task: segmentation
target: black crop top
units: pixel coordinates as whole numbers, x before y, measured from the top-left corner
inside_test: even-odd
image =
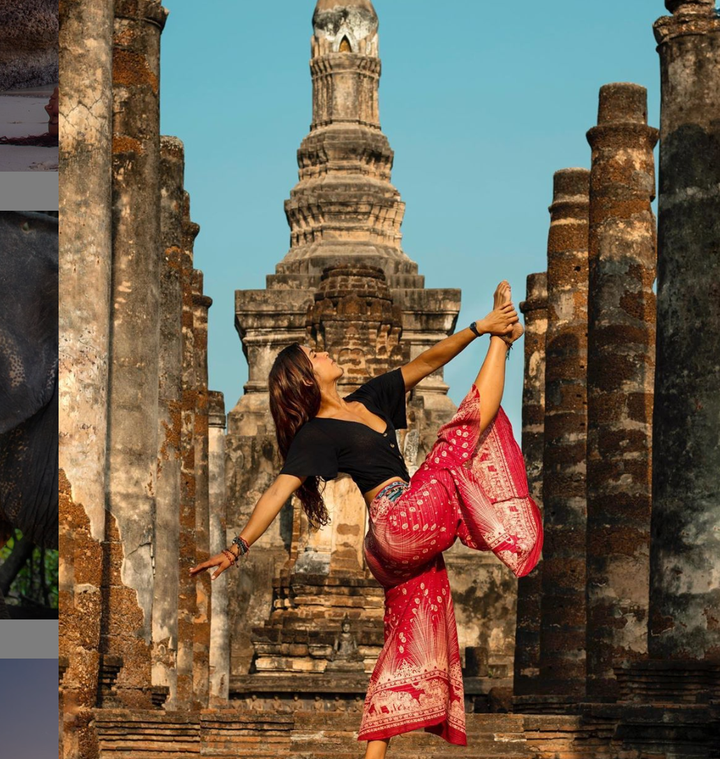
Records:
[[[329,418],[315,417],[304,424],[295,435],[280,473],[298,476],[318,476],[326,480],[334,479],[339,472],[349,474],[364,494],[383,482],[394,477],[400,477],[406,481],[410,479],[394,430],[407,427],[405,401],[405,387],[401,369],[397,368],[370,380],[343,400],[360,401],[367,409],[385,420],[387,428],[381,434],[363,423]]]

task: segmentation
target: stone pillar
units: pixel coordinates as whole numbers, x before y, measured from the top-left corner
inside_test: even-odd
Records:
[[[193,319],[195,374],[195,414],[194,437],[195,459],[195,559],[198,564],[209,558],[209,474],[208,451],[208,361],[207,350],[208,310],[213,300],[203,294],[203,273],[196,269],[192,271],[193,283]],[[193,688],[194,696],[203,706],[207,706],[209,695],[209,671],[211,610],[210,595],[211,576],[208,571],[196,578],[197,610],[194,627]]]
[[[209,521],[210,555],[218,554],[235,537],[227,532],[225,484],[225,426],[226,422],[223,393],[211,390],[208,396],[209,451],[208,459],[209,473]],[[210,706],[217,706],[226,703],[229,697],[229,685],[230,663],[227,575],[225,573],[212,583],[212,608],[210,642]]]
[[[548,320],[546,344],[543,492],[545,539],[543,552],[542,609],[540,644],[540,693],[563,699],[582,698],[585,688],[585,549],[586,503],[585,498],[586,434],[587,291],[588,287],[587,250],[588,242],[589,170],[576,168],[555,172],[548,247],[547,287],[548,293]]]
[[[152,543],[154,527],[158,399],[160,231],[159,184],[159,39],[167,11],[155,0],[119,0],[115,4],[113,63],[113,268],[108,454],[108,506],[116,521],[106,535],[111,556],[106,610],[104,652],[125,659],[116,685],[122,701],[129,706],[150,705],[150,651],[153,591]]]
[[[619,82],[600,88],[598,125],[587,133],[592,152],[589,245],[587,500],[587,696],[595,700],[615,700],[619,694],[613,666],[639,659],[647,650],[647,622],[651,494],[652,409],[655,354],[655,298],[656,228],[651,203],[656,193],[653,152],[659,133],[647,125],[647,92],[643,86]]]
[[[190,219],[190,200],[188,192],[183,192],[183,236],[180,273],[182,296],[182,393],[180,446],[181,454],[181,487],[179,509],[180,535],[177,663],[177,705],[179,709],[199,708],[193,694],[193,669],[194,621],[198,615],[196,583],[204,581],[189,576],[189,569],[196,564],[195,515],[196,480],[194,439],[196,404],[196,376],[193,292],[193,250],[194,242],[200,227]]]
[[[154,556],[155,572],[153,611],[153,685],[169,687],[169,699],[165,705],[169,710],[175,707],[177,667],[177,651],[179,526],[178,513],[181,483],[181,453],[180,448],[182,389],[182,310],[181,261],[183,238],[183,201],[184,154],[182,142],[174,137],[162,136],[161,141],[161,227],[162,259],[160,279],[160,319],[158,449]]]
[[[720,504],[717,497],[720,462],[717,428],[720,415],[720,291],[720,62],[720,23],[713,0],[667,0],[666,5],[674,16],[659,19],[654,26],[661,62],[662,93],[660,167],[657,310],[657,362],[653,424],[653,510],[652,521],[649,649],[652,659],[687,659],[717,663],[720,659],[720,592],[717,579],[720,572]]]
[[[524,353],[524,376],[522,418],[522,448],[527,470],[529,493],[542,510],[543,458],[545,399],[545,344],[548,321],[547,314],[547,272],[527,275],[527,299],[518,305],[525,318]],[[532,572],[518,580],[517,616],[514,665],[514,694],[521,695],[533,693],[537,687],[540,659],[540,631],[542,584],[542,564],[540,561]]]
[[[97,698],[101,607],[102,563],[101,542],[105,531],[106,452],[111,260],[111,151],[113,2],[99,3],[84,0],[61,7],[60,62],[63,82],[67,89],[60,104],[62,127],[59,147],[64,172],[60,190],[59,348],[60,354],[59,390],[60,542],[59,586],[60,620],[60,655],[67,663],[63,681],[64,727],[63,759],[95,756],[97,751],[93,731],[88,727]]]

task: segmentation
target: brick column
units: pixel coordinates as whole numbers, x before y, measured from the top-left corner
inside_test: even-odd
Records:
[[[594,699],[612,700],[619,696],[613,666],[640,659],[647,651],[647,625],[651,492],[652,413],[655,354],[655,296],[652,290],[656,265],[656,226],[651,204],[655,194],[653,149],[659,134],[647,124],[647,91],[634,83],[607,84],[600,89],[598,125],[586,135],[592,150],[590,197],[588,343],[587,564],[587,696]]]
[[[530,494],[542,510],[542,494],[545,398],[545,344],[547,328],[547,273],[528,274],[526,300],[520,303],[520,309],[525,317],[524,356],[524,376],[522,418],[522,450],[526,465]],[[522,695],[535,692],[539,673],[540,653],[540,629],[542,586],[542,561],[532,572],[518,580],[517,617],[514,664],[514,695]]]
[[[720,659],[720,593],[717,580],[720,569],[720,529],[718,420],[720,416],[720,191],[720,25],[713,0],[666,1],[673,16],[659,19],[655,25],[662,76],[657,309],[658,346],[653,423],[653,496],[649,648],[652,659],[688,659],[717,663]]]
[[[113,268],[108,453],[108,507],[114,517],[106,533],[109,555],[103,653],[125,660],[116,683],[121,702],[129,706],[150,706],[150,651],[153,590],[151,546],[153,542],[157,446],[159,323],[160,221],[159,192],[159,48],[166,12],[158,2],[119,0],[115,4],[113,53]]]
[[[587,295],[588,281],[587,263],[589,170],[567,169],[555,173],[548,246],[547,288],[548,292],[548,322],[546,342],[545,406],[543,473],[544,535],[539,689],[542,694],[571,699],[582,698],[585,690],[585,648],[586,430]]]

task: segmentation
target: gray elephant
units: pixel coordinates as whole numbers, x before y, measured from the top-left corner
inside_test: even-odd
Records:
[[[49,548],[58,547],[58,214],[0,212],[0,547],[6,543],[15,527],[34,543]],[[8,613],[0,592],[0,617],[7,618]]]

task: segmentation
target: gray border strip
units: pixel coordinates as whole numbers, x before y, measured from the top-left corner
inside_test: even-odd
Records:
[[[5,659],[23,658],[28,659],[57,659],[59,655],[58,643],[59,639],[59,625],[58,620],[14,620],[0,620],[0,658]]]
[[[57,211],[59,204],[59,177],[58,172],[0,172],[0,211]]]

